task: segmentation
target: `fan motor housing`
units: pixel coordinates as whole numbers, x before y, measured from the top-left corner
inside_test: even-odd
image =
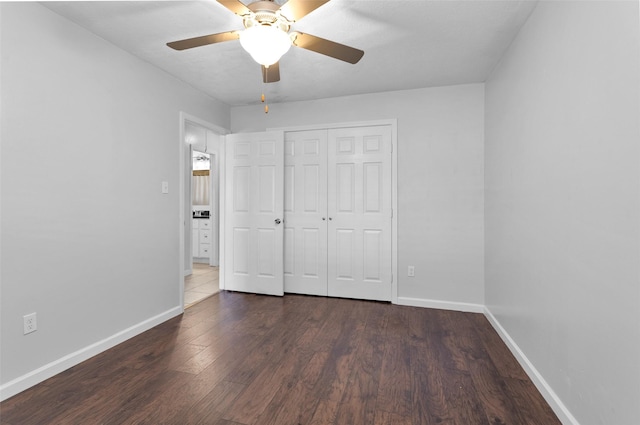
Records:
[[[246,29],[258,25],[271,26],[276,27],[284,32],[288,32],[290,28],[290,24],[285,17],[278,13],[280,6],[272,1],[264,0],[251,3],[247,7],[252,13],[244,17],[243,22]]]

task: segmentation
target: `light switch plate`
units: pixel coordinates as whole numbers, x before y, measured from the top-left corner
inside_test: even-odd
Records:
[[[164,194],[168,194],[169,192],[169,183],[167,181],[163,181],[162,184],[162,193]]]

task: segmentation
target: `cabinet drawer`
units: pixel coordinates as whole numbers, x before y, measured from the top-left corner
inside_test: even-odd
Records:
[[[202,230],[202,228],[199,232],[200,241],[201,245],[203,243],[209,243],[211,239],[211,232],[207,230]]]
[[[206,245],[200,245],[200,255],[198,255],[202,258],[206,258],[209,257],[210,250],[210,246],[208,244]]]
[[[199,225],[201,230],[202,229],[211,229],[211,220],[209,219],[201,219]]]

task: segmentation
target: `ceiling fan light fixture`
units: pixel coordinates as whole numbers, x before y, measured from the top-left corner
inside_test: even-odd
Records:
[[[258,63],[267,67],[276,63],[291,47],[292,41],[289,35],[284,31],[275,26],[267,25],[256,25],[248,28],[240,33],[240,42],[242,46],[252,57]]]

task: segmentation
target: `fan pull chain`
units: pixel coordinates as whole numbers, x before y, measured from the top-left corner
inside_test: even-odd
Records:
[[[263,80],[263,92],[261,96],[261,102],[265,104],[264,109],[265,114],[268,114],[269,109],[268,104],[265,103],[265,98],[265,94],[264,94],[266,86],[266,82],[264,81],[268,81],[268,76],[269,68],[267,65],[265,68],[265,74]]]

